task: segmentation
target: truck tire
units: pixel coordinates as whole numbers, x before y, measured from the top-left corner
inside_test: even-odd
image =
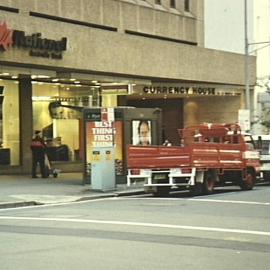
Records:
[[[203,188],[203,194],[208,195],[212,194],[214,192],[214,188],[217,176],[217,174],[215,170],[209,170],[204,173]]]
[[[156,197],[165,197],[169,195],[170,190],[170,186],[157,186],[156,189],[157,190],[153,192],[153,195]]]
[[[246,179],[244,179],[243,173],[242,175],[242,179],[240,181],[239,186],[240,186],[242,190],[252,190],[255,184],[256,180],[256,174],[254,170],[252,169],[247,169],[246,174]]]

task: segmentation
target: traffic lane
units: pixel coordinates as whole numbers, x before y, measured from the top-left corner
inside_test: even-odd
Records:
[[[186,230],[195,230],[209,232],[217,232],[221,229],[231,233],[235,230],[242,230],[241,234],[252,234],[253,231],[265,233],[266,236],[269,231],[269,212],[270,206],[269,202],[264,202],[244,200],[232,200],[227,197],[218,198],[211,196],[202,196],[204,197],[191,198],[187,199],[179,198],[116,198],[103,200],[51,206],[34,207],[1,211],[0,212],[0,224],[5,221],[1,216],[22,217],[30,218],[39,217],[46,219],[73,220],[86,220],[120,222],[128,222],[154,224],[159,224],[175,226],[183,226],[179,229]],[[257,195],[257,199],[262,197],[264,193],[269,192],[269,190],[262,189]],[[254,191],[245,192],[245,194],[251,193]],[[11,219],[13,223],[17,219]],[[253,234],[258,236],[258,233]]]
[[[76,261],[80,261],[81,256],[87,257],[92,269],[104,269],[109,267],[113,269],[177,269],[184,267],[188,269],[241,269],[267,269],[269,265],[270,241],[268,234],[260,234],[268,231],[255,231],[248,221],[261,220],[260,212],[266,216],[269,212],[269,206],[261,204],[252,205],[252,217],[247,216],[244,211],[251,206],[239,202],[220,199],[218,203],[212,200],[210,196],[197,198],[184,199],[178,198],[167,198],[163,199],[153,198],[119,198],[80,203],[9,210],[0,212],[0,237],[1,241],[0,252],[8,267],[10,261],[18,261],[18,263],[26,258],[30,261],[34,254],[35,260],[30,264],[41,270],[48,263],[59,264],[64,263],[58,258],[65,258],[63,269],[74,269]],[[244,212],[245,226],[243,227],[234,222],[234,215],[229,215],[231,212],[240,214]],[[224,225],[225,219],[234,224],[233,229]],[[213,226],[209,219],[213,220],[218,226]],[[269,219],[265,225],[269,229]],[[232,211],[232,204],[236,208]],[[207,201],[198,201],[203,198]],[[83,259],[84,264],[88,261]]]
[[[253,200],[261,202],[270,202],[270,184],[266,183],[261,183],[256,185],[253,189],[249,191],[245,191],[241,190],[239,186],[232,186],[230,185],[222,187],[215,187],[214,192],[214,193],[210,195],[213,198],[217,197],[219,198],[226,197],[227,199],[238,200],[251,201]],[[178,190],[172,190],[172,192],[166,197],[184,198],[188,198],[192,197],[189,192],[190,191],[184,190],[180,191],[182,190],[176,191]],[[148,194],[147,197],[153,197],[152,194]],[[202,196],[195,196],[198,197],[207,197],[204,195]]]
[[[97,229],[68,228],[68,223],[65,228],[52,228],[50,229],[46,226],[40,227],[32,226],[28,223],[24,228],[21,224],[18,228],[10,227],[2,228],[0,235],[2,242],[0,247],[1,257],[1,266],[4,269],[18,269],[22,270],[41,269],[47,269],[48,265],[55,269],[59,270],[63,269],[67,270],[76,268],[81,269],[89,268],[94,269],[126,269],[185,269],[189,270],[200,269],[243,269],[247,270],[262,269],[267,269],[269,262],[269,246],[258,244],[243,243],[235,241],[228,241],[205,239],[201,239],[189,237],[177,237],[170,235],[164,236],[162,231],[154,235],[151,233],[142,233],[122,232],[123,227],[118,228],[119,232]]]
[[[147,197],[149,198],[139,197],[131,198],[125,197],[94,201],[67,204],[55,206],[39,206],[21,209],[6,210],[4,209],[0,210],[0,215],[8,215],[13,212],[16,215],[28,215],[33,216],[41,214],[44,217],[70,217],[97,219],[134,221],[164,223],[168,221],[173,224],[193,225],[232,228],[256,230],[269,230],[269,219],[270,199],[267,199],[270,193],[270,187],[265,187],[254,190],[242,192],[221,194],[216,194],[209,196],[191,197],[185,198],[177,197],[161,198]]]

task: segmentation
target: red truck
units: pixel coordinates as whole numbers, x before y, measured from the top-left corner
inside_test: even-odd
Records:
[[[183,187],[188,188],[194,196],[213,193],[215,185],[223,185],[229,182],[240,186],[242,190],[251,190],[256,182],[256,177],[260,172],[259,152],[255,150],[253,145],[247,141],[252,142],[252,138],[247,138],[242,133],[239,125],[235,124],[202,124],[200,125],[188,127],[178,131],[180,139],[181,145],[177,146],[128,146],[127,159],[127,184],[129,185],[137,179],[145,179],[144,187],[146,192],[150,192],[157,196],[167,196],[171,189]]]

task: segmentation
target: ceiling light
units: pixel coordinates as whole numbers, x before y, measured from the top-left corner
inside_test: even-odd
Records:
[[[46,75],[37,75],[38,78],[50,78],[50,76]]]

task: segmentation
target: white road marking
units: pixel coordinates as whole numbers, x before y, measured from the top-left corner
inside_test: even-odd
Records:
[[[59,206],[67,205],[80,204],[92,202],[97,202],[101,201],[110,200],[116,199],[116,197],[109,197],[105,198],[100,198],[87,200],[75,201],[71,202],[55,203],[38,205],[24,206],[15,207],[11,208],[4,208],[0,209],[0,212],[10,211],[14,210],[19,211],[19,210],[32,209],[43,208]]]
[[[100,220],[79,219],[61,218],[50,218],[28,217],[24,217],[4,216],[0,216],[0,220],[20,220],[29,221],[27,220],[36,221],[62,222],[83,223],[95,224],[118,225],[135,226],[140,227],[150,227],[161,228],[174,229],[193,230],[200,231],[219,232],[254,235],[270,236],[270,232],[266,231],[243,230],[241,229],[232,229],[212,227],[193,226],[183,225],[164,224],[154,223],[134,222],[122,221]]]
[[[260,205],[269,205],[270,207],[270,202],[262,202],[250,201],[246,201],[230,200],[223,200],[207,199],[189,199],[187,200],[194,201],[209,202],[226,203],[239,204],[243,204]]]
[[[209,199],[191,198],[164,198],[148,197],[144,198],[140,197],[129,197],[127,198],[120,198],[122,199],[141,200],[154,200],[173,201],[182,201],[207,202],[222,203],[241,204],[257,205],[270,206],[270,202],[265,202],[247,201],[229,200],[213,199]]]
[[[222,203],[239,204],[257,205],[266,206],[270,206],[270,202],[263,202],[249,201],[227,200],[216,199],[200,198],[168,198],[146,197],[143,196],[149,196],[145,194],[143,195],[138,196],[120,197],[115,197],[99,198],[90,200],[86,200],[71,202],[56,203],[40,205],[26,206],[10,208],[4,208],[0,209],[0,212],[12,211],[16,211],[28,209],[32,209],[43,208],[61,206],[68,205],[83,204],[87,203],[104,201],[109,200],[151,200],[172,201],[183,201],[204,202]]]

